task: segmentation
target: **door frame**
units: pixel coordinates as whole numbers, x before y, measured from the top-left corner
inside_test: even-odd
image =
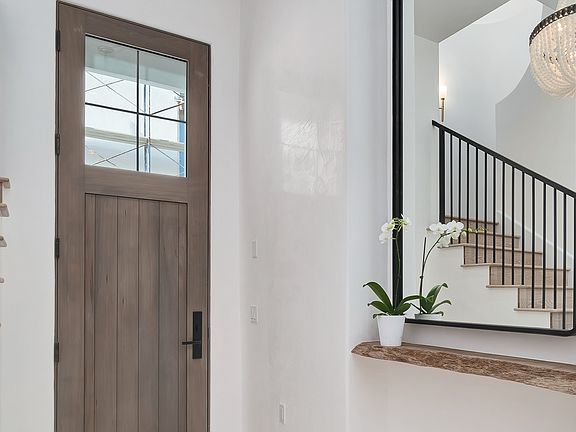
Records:
[[[187,285],[189,302],[187,336],[192,338],[192,311],[202,311],[204,316],[202,330],[203,350],[202,359],[194,360],[187,353],[187,432],[207,431],[209,423],[209,403],[210,245],[210,45],[201,42],[62,2],[57,2],[56,119],[56,255],[55,400],[55,432],[78,432],[84,430],[84,314],[85,194],[93,194],[184,203],[188,205],[188,224]],[[87,34],[188,61],[187,84],[186,177],[172,177],[154,174],[88,166],[84,165],[84,42]]]

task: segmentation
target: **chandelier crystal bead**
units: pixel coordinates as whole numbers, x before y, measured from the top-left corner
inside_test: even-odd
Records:
[[[530,46],[531,68],[535,79],[539,86],[547,93],[554,96],[576,97],[576,5],[574,0],[561,0],[557,11],[545,19],[535,28],[530,37]]]

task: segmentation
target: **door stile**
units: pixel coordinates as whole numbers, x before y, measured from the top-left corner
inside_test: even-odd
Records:
[[[187,138],[189,143],[187,161],[189,173],[195,173],[194,182],[189,179],[188,190],[189,197],[188,218],[188,282],[187,339],[192,340],[192,318],[195,311],[203,312],[202,340],[203,340],[202,359],[192,359],[192,349],[187,351],[188,378],[187,401],[187,431],[200,431],[207,430],[209,421],[208,414],[209,386],[209,313],[209,254],[205,252],[209,250],[210,156],[210,146],[209,127],[197,127],[210,124],[210,50],[208,46],[192,50],[190,54],[188,77],[190,90],[189,101]]]
[[[84,429],[84,262],[85,246],[84,242],[85,218],[83,148],[84,132],[83,68],[84,42],[78,35],[84,33],[84,19],[75,9],[59,7],[59,18],[61,49],[58,54],[59,58],[58,89],[58,120],[60,139],[60,154],[58,158],[58,207],[57,236],[60,240],[60,254],[57,263],[57,319],[56,336],[60,346],[60,356],[57,368],[56,398],[58,409],[56,413],[56,431],[61,432],[78,432]]]

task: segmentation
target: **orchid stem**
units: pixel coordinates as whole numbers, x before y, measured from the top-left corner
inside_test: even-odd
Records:
[[[426,245],[427,239],[425,236],[424,242],[423,259],[420,278],[420,286],[419,295],[423,297],[423,283],[425,268],[428,260],[431,253],[443,237],[447,236],[449,234],[443,234],[439,236],[439,237],[426,253]]]

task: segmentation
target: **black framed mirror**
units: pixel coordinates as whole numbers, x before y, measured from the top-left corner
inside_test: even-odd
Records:
[[[575,300],[576,273],[574,267],[576,239],[576,76],[576,42],[563,35],[573,35],[576,28],[576,0],[393,0],[392,176],[393,216],[410,218],[412,224],[395,238],[403,260],[399,266],[394,261],[393,280],[400,279],[393,297],[398,302],[401,297],[414,294],[437,294],[431,304],[440,306],[434,309],[418,301],[421,310],[407,321],[415,324],[566,336],[576,335]],[[551,39],[562,45],[550,47]]]

